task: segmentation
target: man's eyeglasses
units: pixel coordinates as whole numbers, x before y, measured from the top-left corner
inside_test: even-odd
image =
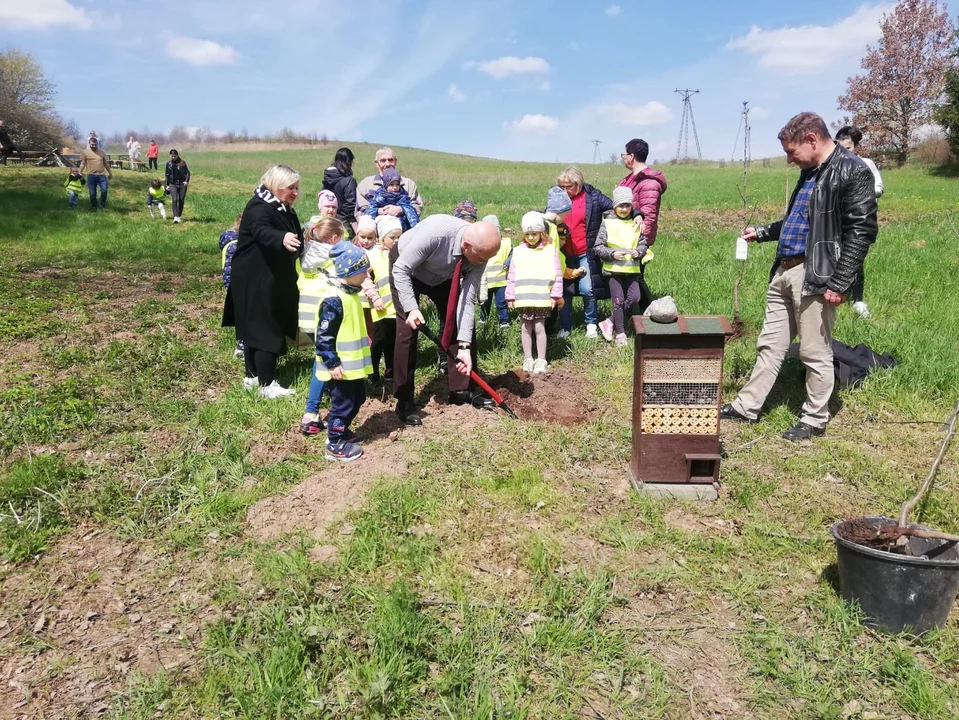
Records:
[[[628,157],[632,155],[631,153],[622,153],[621,156],[622,159],[626,159]]]

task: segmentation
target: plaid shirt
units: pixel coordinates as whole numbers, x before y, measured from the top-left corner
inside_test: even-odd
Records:
[[[778,257],[785,258],[800,256],[805,253],[806,242],[810,228],[809,219],[809,199],[816,182],[816,174],[812,174],[805,182],[797,194],[790,212],[781,229],[777,253]]]

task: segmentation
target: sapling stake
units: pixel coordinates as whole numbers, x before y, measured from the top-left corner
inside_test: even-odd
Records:
[[[736,258],[740,265],[739,273],[734,283],[733,294],[734,303],[733,324],[734,331],[733,337],[741,336],[745,328],[740,316],[740,304],[739,289],[743,279],[748,251],[748,247],[742,236],[750,222],[750,215],[748,209],[748,192],[749,138],[750,130],[748,116],[749,112],[748,101],[743,101],[743,107],[741,128],[745,126],[745,137],[743,153],[743,180],[740,192],[742,203],[742,229],[740,237],[737,239]]]
[[[897,525],[890,522],[876,526],[867,522],[862,518],[845,518],[842,533],[847,540],[858,544],[903,545],[906,535],[927,539],[939,539],[952,542],[959,542],[959,536],[938,531],[917,529],[908,526],[908,516],[928,494],[938,473],[939,467],[948,449],[951,440],[956,433],[956,425],[959,418],[959,402],[949,420],[946,434],[942,441],[938,454],[933,463],[927,476],[915,496],[902,504]]]

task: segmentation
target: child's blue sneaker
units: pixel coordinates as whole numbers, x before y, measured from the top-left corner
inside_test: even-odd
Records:
[[[359,459],[363,455],[363,451],[358,445],[348,442],[342,438],[333,443],[327,442],[325,456],[327,460],[344,462],[348,462]]]

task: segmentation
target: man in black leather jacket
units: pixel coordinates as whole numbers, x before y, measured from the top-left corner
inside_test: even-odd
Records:
[[[778,242],[777,254],[771,270],[764,325],[758,340],[758,357],[750,378],[735,400],[722,408],[721,418],[756,423],[760,410],[773,386],[792,338],[799,335],[800,358],[806,367],[807,398],[800,421],[783,435],[787,440],[802,440],[824,434],[829,415],[828,402],[833,391],[834,377],[831,341],[837,306],[844,302],[862,268],[865,256],[877,233],[877,210],[872,173],[862,160],[832,141],[823,119],[814,113],[802,113],[792,118],[778,135],[788,160],[800,167],[802,171],[783,220],[756,228],[746,228],[742,237],[749,242]]]

